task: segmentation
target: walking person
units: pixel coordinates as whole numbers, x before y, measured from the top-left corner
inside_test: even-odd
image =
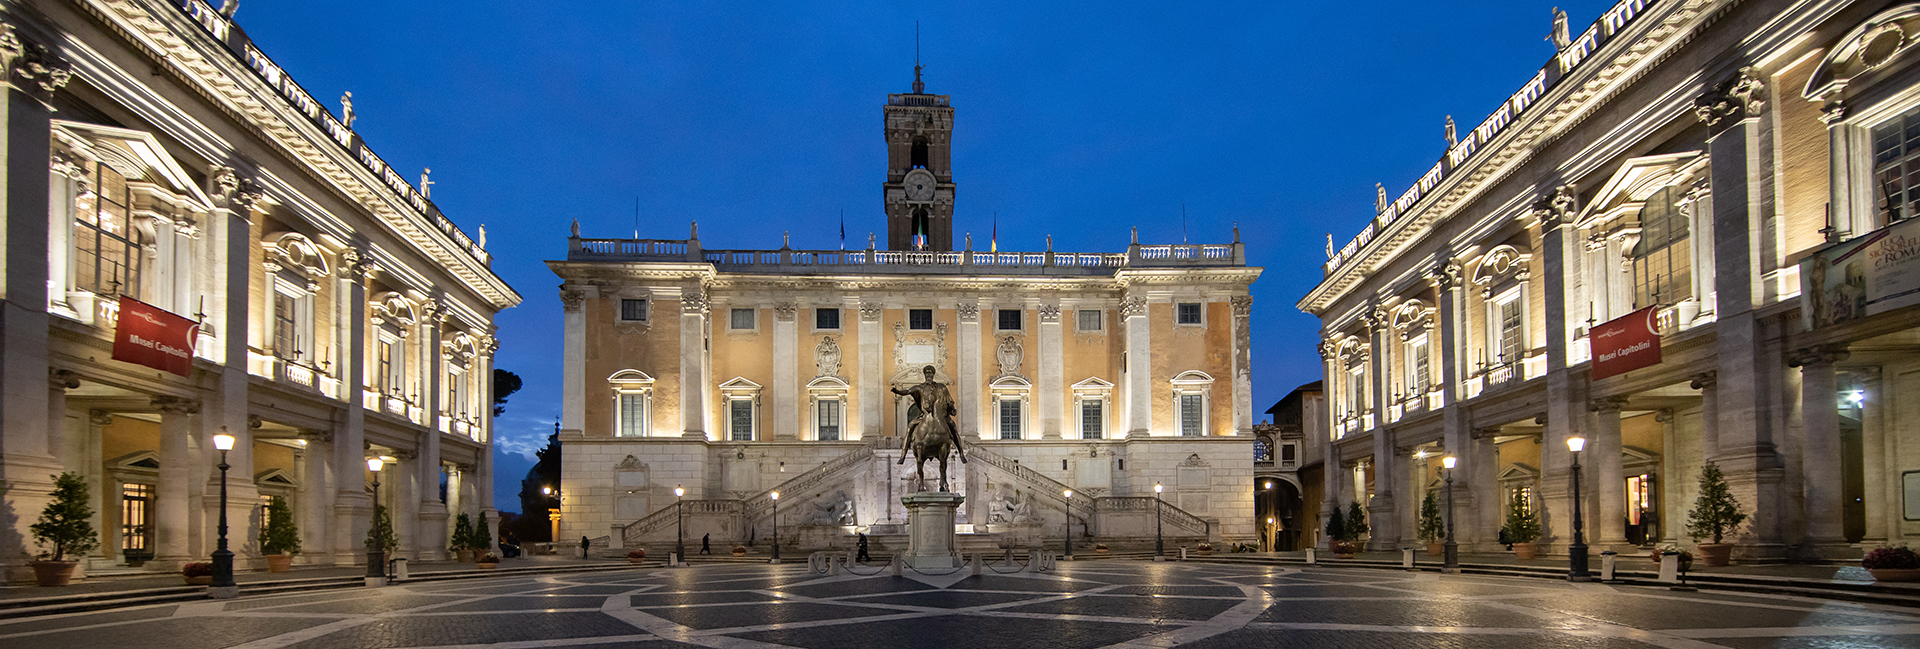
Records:
[[[856,561],[863,562],[870,561],[869,548],[869,544],[868,539],[864,533],[858,533],[857,552]]]
[[[707,555],[711,555],[710,544],[710,533],[708,534],[704,534],[702,538],[700,554]]]

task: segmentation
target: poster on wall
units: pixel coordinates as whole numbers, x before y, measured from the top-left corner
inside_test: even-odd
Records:
[[[1591,369],[1592,378],[1596,380],[1659,364],[1662,360],[1657,307],[1646,307],[1593,328],[1590,333],[1594,358]]]
[[[200,326],[197,322],[134,299],[122,296],[119,301],[112,358],[169,372],[185,377],[190,374],[194,347]]]
[[[1915,304],[1920,304],[1920,219],[1909,219],[1858,238],[1829,247],[1802,261],[1802,283],[1803,319],[1810,330],[1841,323]]]

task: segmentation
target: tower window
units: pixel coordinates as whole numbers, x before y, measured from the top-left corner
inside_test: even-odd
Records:
[[[1022,330],[1022,311],[1018,309],[1000,309],[997,314],[998,320],[998,329],[1004,331],[1017,331]]]
[[[1203,315],[1201,304],[1197,303],[1179,303],[1177,306],[1177,324],[1186,325],[1199,325],[1204,324]]]
[[[815,310],[816,320],[815,328],[822,330],[835,330],[840,329],[840,310],[836,309],[821,308]]]
[[[927,168],[929,156],[929,147],[927,141],[924,137],[916,137],[913,141],[911,146],[910,161],[910,168]]]
[[[929,330],[933,329],[933,312],[929,309],[913,309],[909,311],[909,328],[913,330]]]

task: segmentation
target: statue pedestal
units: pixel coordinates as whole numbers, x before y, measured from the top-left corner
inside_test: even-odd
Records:
[[[957,568],[962,565],[954,552],[956,510],[964,501],[964,495],[945,492],[920,492],[903,496],[901,502],[909,510],[908,537],[908,550],[904,557],[906,564],[918,569],[937,568]]]

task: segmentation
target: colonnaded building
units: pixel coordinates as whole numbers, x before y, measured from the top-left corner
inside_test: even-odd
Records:
[[[0,57],[6,73],[4,223],[4,312],[0,312],[0,478],[8,520],[0,532],[0,562],[9,580],[21,579],[34,546],[27,529],[47,503],[54,473],[78,472],[88,484],[101,547],[83,562],[84,571],[177,570],[182,562],[206,560],[215,543],[221,456],[210,439],[223,431],[239,439],[226,458],[230,536],[241,568],[263,566],[256,541],[265,497],[287,497],[302,538],[301,564],[347,564],[365,559],[363,541],[372,509],[367,457],[385,457],[378,497],[393,514],[402,557],[444,557],[450,513],[491,517],[490,386],[494,314],[521,299],[489,269],[489,254],[356,136],[350,108],[337,118],[251,42],[232,18],[201,2],[38,0],[0,4]]]
[[[1844,557],[1920,534],[1920,338],[1915,247],[1920,171],[1920,3],[1622,0],[1578,34],[1556,29],[1557,55],[1482,122],[1448,130],[1449,149],[1415,186],[1379,208],[1360,236],[1331,254],[1323,281],[1297,305],[1323,319],[1326,384],[1334,410],[1325,508],[1356,500],[1368,503],[1377,548],[1408,542],[1421,495],[1441,484],[1439,457],[1454,454],[1459,536],[1473,550],[1494,551],[1504,505],[1515,493],[1543,506],[1548,526],[1542,542],[1563,553],[1571,534],[1570,436],[1586,437],[1584,503],[1593,551],[1689,540],[1685,528],[1704,463],[1716,463],[1750,518],[1730,541],[1745,559]]]
[[[949,160],[954,111],[946,95],[926,94],[917,73],[912,93],[888,95],[883,115],[888,164],[882,185],[888,248],[845,251],[704,249],[695,228],[690,239],[602,239],[570,237],[565,261],[552,261],[566,318],[561,537],[607,537],[614,547],[641,545],[664,553],[684,523],[688,538],[768,543],[775,527],[773,492],[780,492],[778,524],[782,546],[846,548],[856,530],[904,549],[902,495],[915,491],[912,463],[895,464],[912,401],[889,390],[919,383],[928,365],[954,396],[968,464],[951,464],[955,491],[968,497],[958,516],[963,548],[1060,540],[1069,507],[1074,536],[1118,543],[1153,543],[1157,510],[1166,538],[1253,540],[1255,436],[1249,379],[1249,287],[1261,270],[1245,266],[1243,244],[1135,245],[1116,253],[974,251],[970,238],[955,250],[952,223],[956,186]]]

